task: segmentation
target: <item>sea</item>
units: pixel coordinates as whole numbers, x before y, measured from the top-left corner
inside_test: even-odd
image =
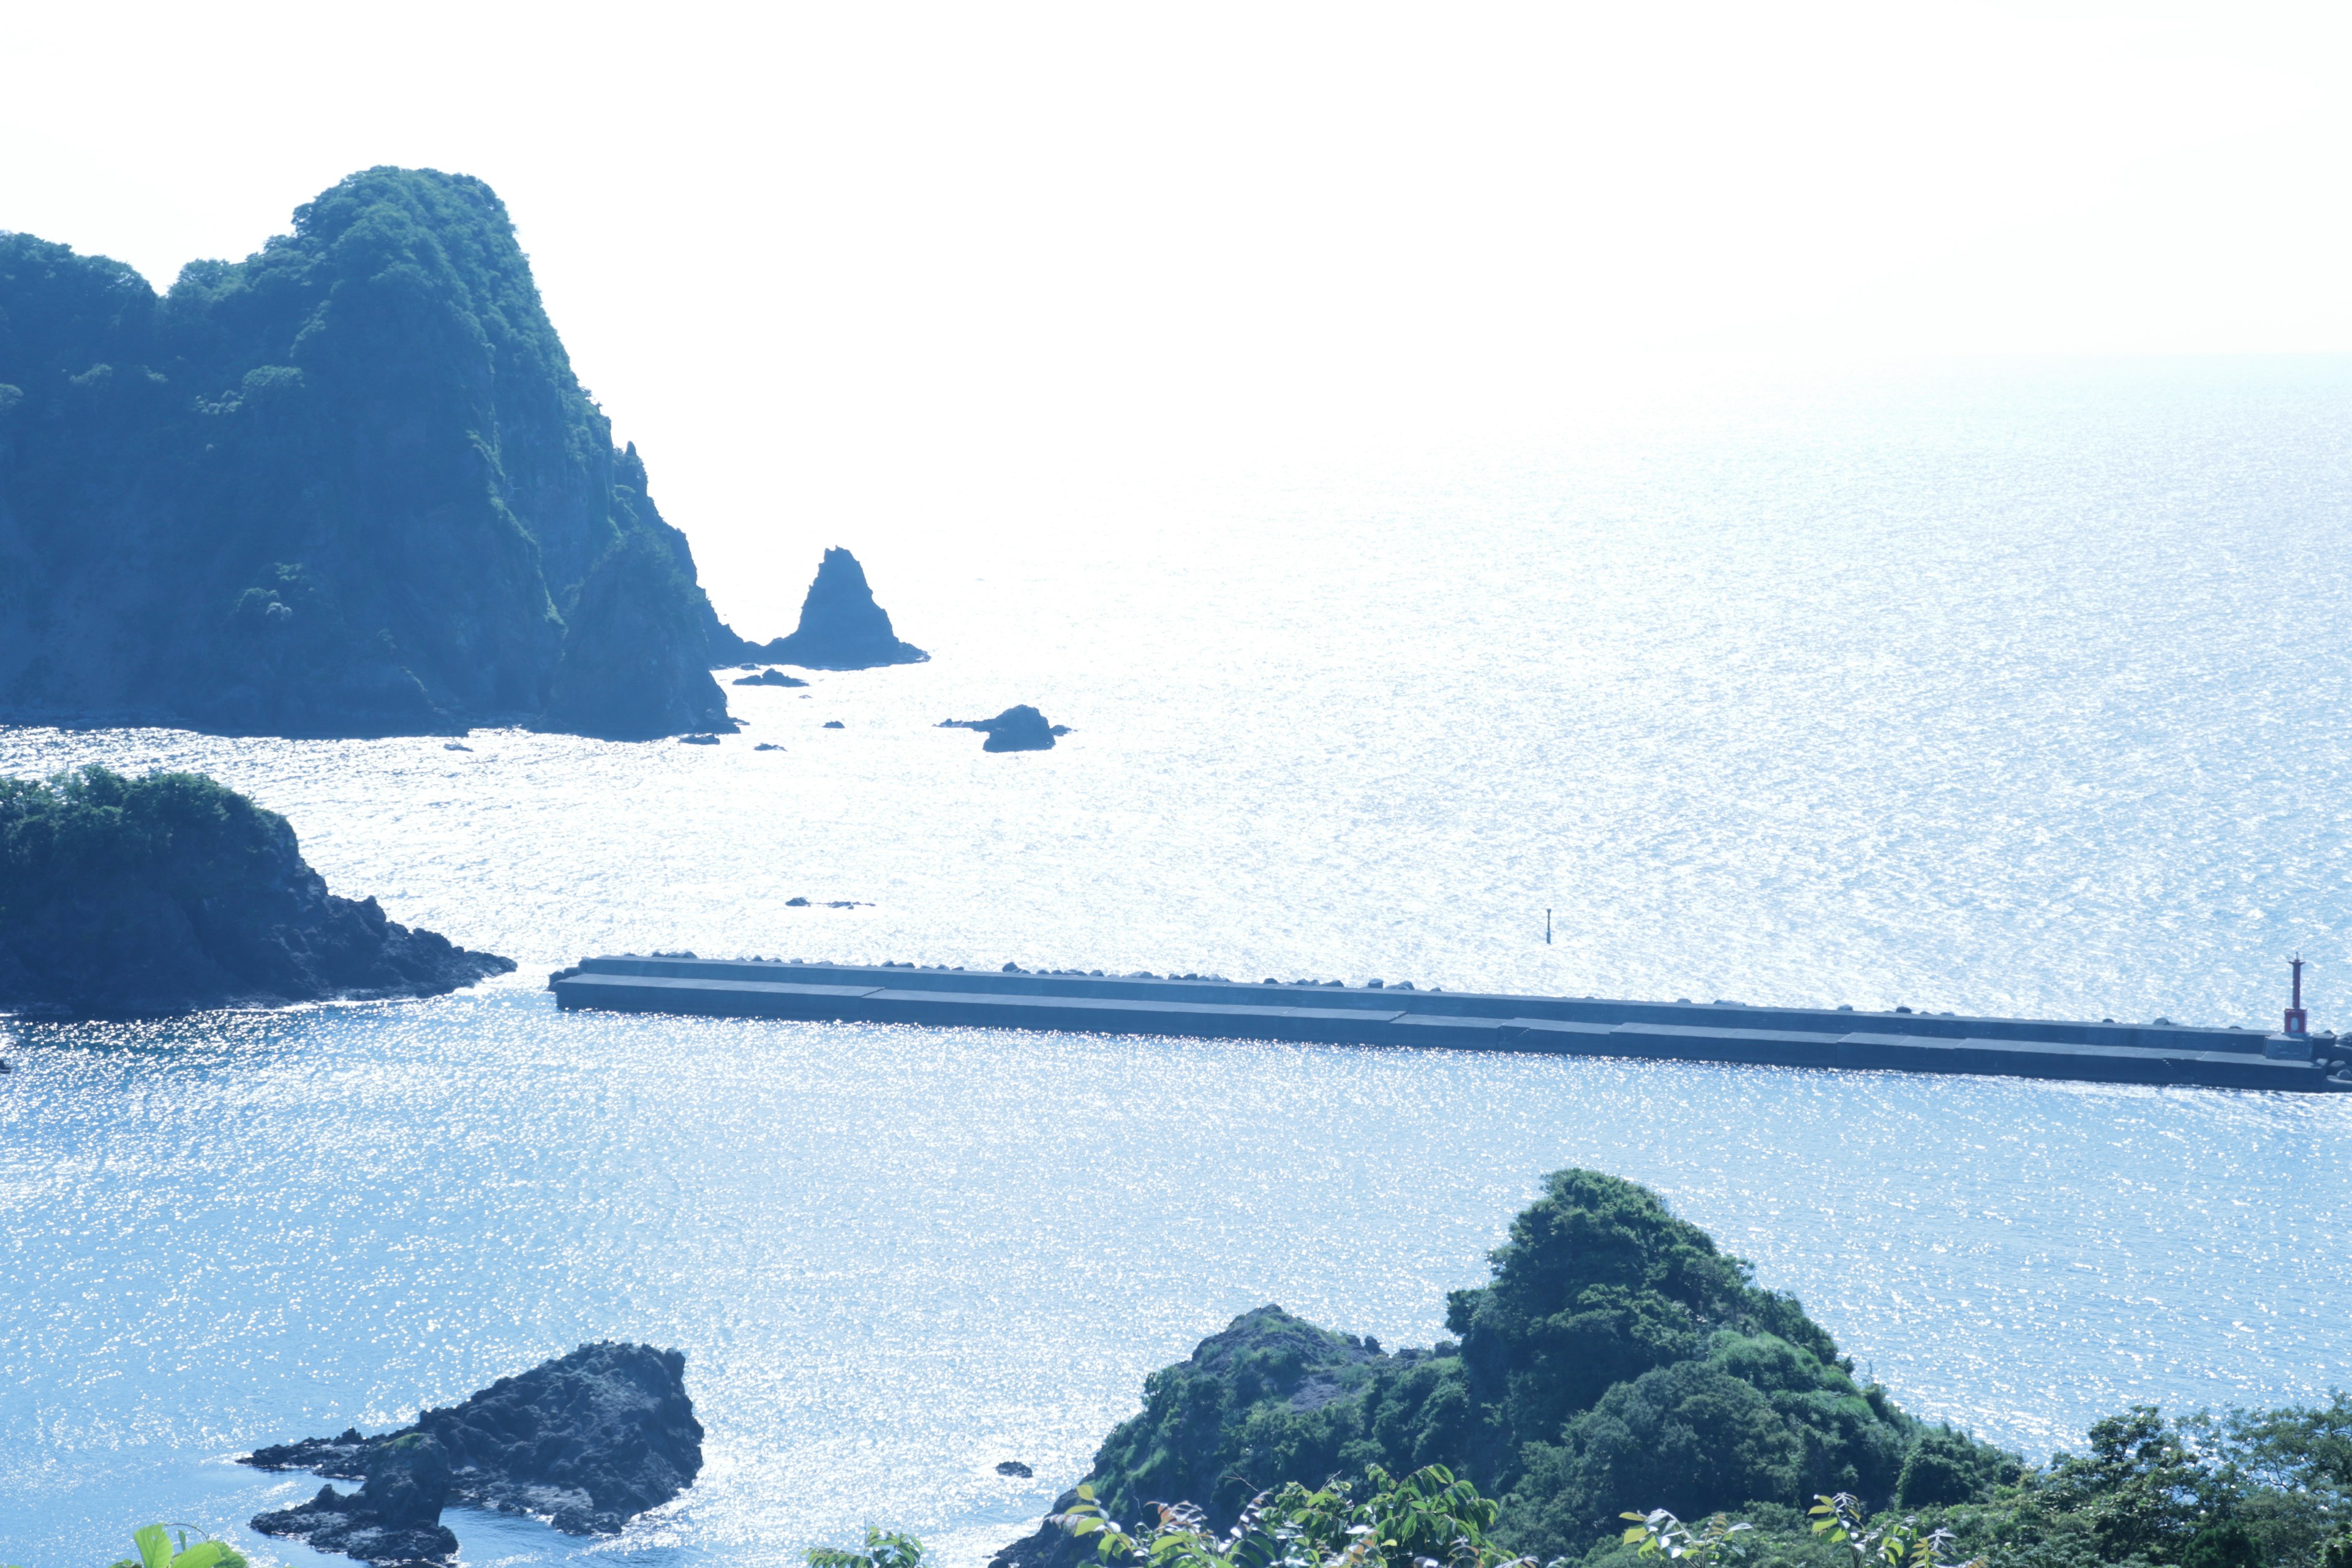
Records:
[[[202,769],[288,816],[331,888],[520,964],[519,973],[444,998],[0,1030],[0,1563],[79,1568],[117,1559],[151,1520],[220,1532],[260,1564],[344,1563],[246,1528],[319,1484],[232,1463],[255,1445],[397,1423],[590,1340],[681,1347],[707,1460],[688,1493],[604,1540],[463,1509],[449,1513],[467,1565],[793,1563],[870,1525],[917,1532],[958,1568],[1030,1530],[1160,1366],[1262,1302],[1394,1345],[1426,1344],[1549,1171],[1583,1165],[1642,1182],[1809,1310],[1904,1406],[2043,1459],[2124,1405],[2278,1405],[2352,1384],[2352,1098],[1290,1045],[558,1013],[544,977],[581,955],[624,951],[1320,979],[1562,994],[2274,1026],[2299,951],[2315,1027],[2352,1027],[2352,359],[2272,358],[1885,364],[1659,390],[1440,439],[1198,454],[1040,500],[941,518],[915,548],[847,537],[923,664],[728,690],[747,729],[715,746],[614,743],[514,730],[373,741],[238,740],[167,730],[0,729],[0,771]],[[1071,731],[1051,752],[992,754],[957,728],[1024,701]]]

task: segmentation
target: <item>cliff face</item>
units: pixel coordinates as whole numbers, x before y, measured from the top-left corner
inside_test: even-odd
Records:
[[[615,452],[607,422],[576,381],[500,201],[479,180],[381,167],[351,177],[296,212],[293,229],[239,263],[193,262],[162,299],[130,268],[23,235],[0,235],[0,721],[158,721],[225,731],[302,735],[425,732],[541,717],[555,727],[613,734],[728,727],[707,646],[719,633],[683,536],[659,517],[635,451]],[[619,586],[613,581],[657,560],[670,568]]]
[[[438,934],[391,922],[374,900],[336,897],[304,861],[287,819],[198,774],[156,774],[134,780],[94,767],[46,784],[0,779],[0,1008],[64,1016],[149,1016],[224,1005],[268,1005],[331,998],[364,999],[437,994],[515,968],[509,959],[457,948]]]

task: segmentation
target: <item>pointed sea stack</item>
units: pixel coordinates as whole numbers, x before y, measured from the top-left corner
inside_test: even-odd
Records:
[[[803,603],[799,626],[792,636],[777,638],[755,650],[759,658],[809,668],[838,670],[859,669],[926,661],[929,654],[896,637],[888,615],[877,603],[860,563],[848,550],[835,547],[827,549]]]

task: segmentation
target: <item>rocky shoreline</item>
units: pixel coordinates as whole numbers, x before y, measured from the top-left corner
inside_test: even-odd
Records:
[[[157,1016],[214,1007],[272,1006],[322,1000],[375,1000],[437,995],[515,969],[513,962],[392,921],[374,900],[336,896],[304,859],[287,819],[203,775],[161,773],[134,780],[94,766],[44,783],[0,779],[0,868],[10,891],[0,906],[0,1009],[35,1017]]]
[[[701,1468],[703,1431],[684,1384],[685,1353],[641,1343],[598,1342],[495,1383],[452,1407],[423,1410],[409,1426],[369,1438],[352,1428],[339,1435],[260,1447],[238,1461],[264,1470],[300,1470],[363,1483],[355,1493],[327,1487],[307,1503],[254,1517],[253,1529],[376,1563],[443,1562],[457,1550],[455,1538],[438,1521],[442,1507],[462,1505],[543,1518],[561,1531],[583,1535],[616,1533],[634,1516],[669,1501],[692,1484]]]

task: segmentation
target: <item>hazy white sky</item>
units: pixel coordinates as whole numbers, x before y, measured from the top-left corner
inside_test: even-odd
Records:
[[[63,5],[0,0],[0,224],[131,261],[163,287],[187,258],[249,253],[303,201],[354,168],[388,162],[478,174],[507,199],[580,374],[650,462],[657,500],[693,536],[724,609],[795,601],[817,547],[837,540],[887,558],[968,519],[1013,519],[1043,475],[1084,461],[1134,478],[1236,443],[1507,416],[1642,361],[1680,355],[2352,350],[2346,159],[2352,147],[2352,7],[2198,5]]]

